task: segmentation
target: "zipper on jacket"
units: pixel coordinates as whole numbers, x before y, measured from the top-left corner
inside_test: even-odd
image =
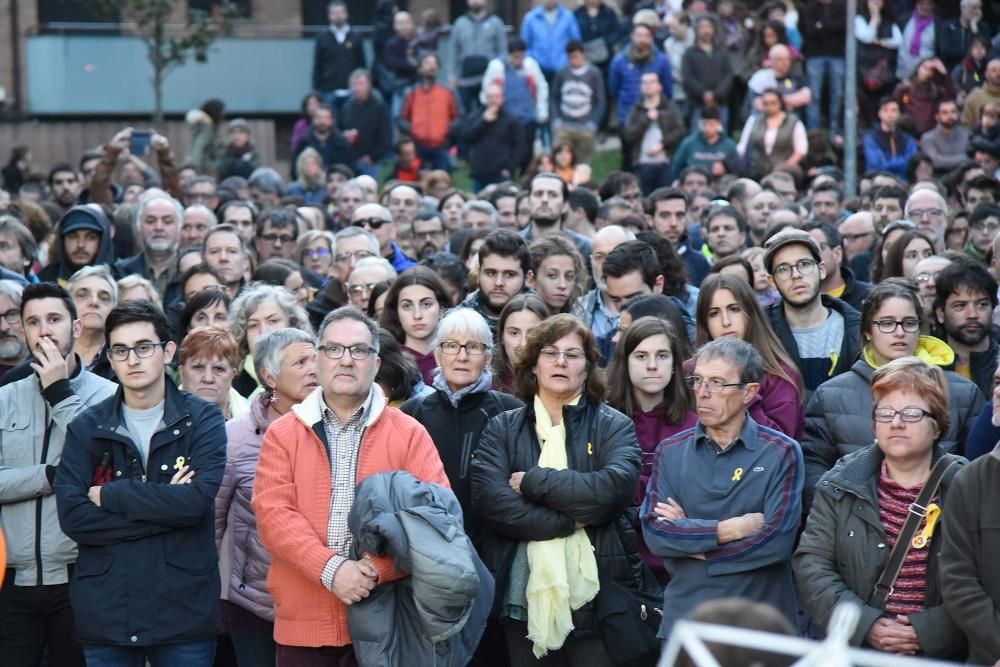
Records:
[[[43,500],[45,496],[40,496],[36,499],[35,516],[35,550],[36,572],[36,585],[40,586],[43,585],[43,575],[42,552],[41,544],[42,538]],[[51,432],[51,423],[48,405],[46,403],[45,416],[46,425],[44,434],[43,443],[40,459],[40,464],[45,466],[49,447]]]
[[[133,477],[139,477],[144,484],[147,480],[146,472],[144,468],[138,459],[134,456],[130,456],[130,461],[132,469]]]

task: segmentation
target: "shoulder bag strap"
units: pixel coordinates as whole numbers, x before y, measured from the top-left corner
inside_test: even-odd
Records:
[[[907,517],[901,529],[888,561],[873,591],[869,604],[879,609],[883,609],[889,597],[910,548],[914,536],[927,513],[927,507],[937,491],[944,476],[955,460],[942,456],[935,465],[927,481],[915,501],[910,505]]]

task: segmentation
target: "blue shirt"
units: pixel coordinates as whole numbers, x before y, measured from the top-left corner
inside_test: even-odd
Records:
[[[724,450],[707,436],[701,423],[662,442],[656,450],[651,475],[640,513],[644,538],[651,552],[662,559],[671,579],[664,590],[663,617],[658,637],[668,638],[674,623],[706,600],[738,596],[774,605],[794,623],[796,611],[796,597],[790,562],[801,514],[804,467],[800,444],[780,432],[759,425],[747,414],[739,438]],[[749,513],[763,513],[764,527],[749,537],[724,544],[718,543],[718,522]],[[685,510],[686,518],[675,521],[662,520],[652,509],[670,496]],[[704,560],[691,557],[703,553]]]
[[[525,15],[521,25],[520,35],[527,47],[527,55],[535,59],[544,73],[554,73],[565,66],[568,62],[565,50],[569,41],[581,39],[579,26],[573,13],[562,5],[556,4],[555,23],[550,24],[546,18],[544,6],[536,6]]]

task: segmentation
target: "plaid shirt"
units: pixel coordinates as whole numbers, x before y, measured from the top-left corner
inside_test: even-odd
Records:
[[[364,402],[346,423],[341,423],[334,412],[325,405],[323,411],[323,423],[328,445],[328,454],[330,462],[331,495],[327,529],[327,544],[335,553],[326,564],[321,574],[321,581],[325,588],[332,592],[334,579],[338,569],[348,558],[342,554],[349,553],[353,538],[348,527],[348,516],[354,501],[358,451],[371,409],[374,392],[370,391]]]

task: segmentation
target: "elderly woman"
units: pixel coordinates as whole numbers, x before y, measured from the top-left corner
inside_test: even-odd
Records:
[[[225,328],[214,326],[197,327],[186,335],[180,345],[178,370],[182,389],[217,406],[226,420],[245,414],[249,408],[248,401],[231,387],[240,358],[235,340]]]
[[[299,236],[294,256],[298,263],[315,275],[324,279],[331,277],[335,274],[333,252],[335,240],[332,233],[322,230],[309,230]]]
[[[451,485],[463,509],[467,533],[475,540],[469,471],[482,432],[491,418],[500,413],[523,406],[521,402],[508,394],[491,390],[493,379],[490,364],[493,352],[493,340],[488,324],[480,314],[468,307],[450,310],[439,322],[432,346],[437,363],[432,380],[434,393],[408,400],[400,408],[424,425],[436,445]]]
[[[276,647],[273,638],[274,606],[266,581],[271,559],[258,537],[255,517],[251,503],[257,464],[264,435],[271,422],[283,415],[317,388],[317,352],[312,334],[297,329],[285,328],[259,336],[254,347],[254,362],[265,390],[254,397],[246,414],[229,421],[226,426],[228,440],[226,468],[216,502],[216,540],[219,547],[223,576],[222,627],[232,638],[238,665],[274,664]]]
[[[299,329],[311,334],[313,330],[306,312],[287,289],[273,285],[252,283],[233,302],[230,311],[229,327],[237,343],[240,354],[244,360],[240,365],[238,374],[233,383],[234,388],[243,396],[248,397],[261,386],[250,353],[257,338],[266,333],[289,327]]]
[[[900,357],[917,356],[931,365],[947,368],[954,363],[955,354],[945,342],[933,337],[920,335],[924,314],[915,285],[907,280],[889,279],[873,288],[865,299],[861,316],[862,354],[849,371],[820,384],[807,403],[805,429],[802,445],[806,471],[806,495],[810,496],[821,476],[832,468],[840,457],[870,445],[873,439],[872,424],[867,417],[872,409],[870,387],[874,370]],[[985,398],[975,384],[951,371],[945,371],[950,418],[938,441],[945,452],[961,451],[969,429],[982,407]]]
[[[847,601],[861,606],[861,618],[852,637],[852,643],[898,654],[918,654],[940,659],[961,659],[966,644],[963,636],[943,607],[938,579],[940,540],[934,529],[940,507],[946,503],[950,484],[965,459],[943,451],[939,444],[949,428],[948,390],[944,372],[914,357],[903,357],[884,365],[872,374],[871,415],[875,444],[846,456],[821,478],[793,564],[802,600],[813,618],[825,628],[837,603]],[[939,486],[934,492],[925,518],[919,523],[899,572],[884,601],[873,591],[896,545],[910,506],[916,501],[936,465],[949,465]]]
[[[600,590],[599,578],[637,588],[632,574],[642,569],[634,547],[625,549],[621,538],[632,529],[628,516],[638,478],[640,454],[633,425],[627,417],[603,403],[604,387],[597,364],[599,353],[590,330],[569,313],[547,318],[534,329],[514,366],[516,394],[527,406],[497,415],[487,426],[472,464],[472,499],[482,527],[479,552],[497,580],[494,614],[504,620],[511,665],[539,664],[539,657],[549,655],[544,664],[613,664],[600,636],[570,633],[596,631],[592,606]]]

